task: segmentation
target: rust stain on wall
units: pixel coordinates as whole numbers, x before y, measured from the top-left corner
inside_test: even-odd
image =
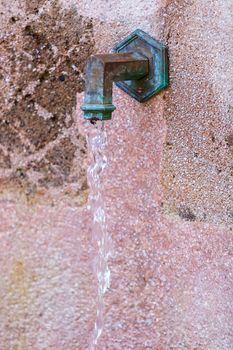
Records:
[[[30,289],[33,283],[37,279],[26,269],[24,262],[20,260],[14,259],[12,265],[12,269],[9,277],[7,294],[3,297],[8,306],[7,311],[9,312],[4,317],[4,326],[5,330],[4,335],[5,339],[4,340],[6,344],[9,344],[10,340],[15,340],[11,342],[12,348],[13,349],[17,350],[22,349],[26,349],[28,346],[26,332],[27,334],[27,316],[29,312],[30,306]]]

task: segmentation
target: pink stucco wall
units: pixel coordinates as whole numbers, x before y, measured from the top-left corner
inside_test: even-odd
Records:
[[[93,330],[96,314],[97,287],[92,265],[98,249],[93,242],[91,227],[91,214],[87,207],[88,187],[86,183],[86,170],[89,157],[84,138],[91,126],[83,122],[79,108],[83,98],[82,72],[85,61],[90,54],[107,52],[119,40],[138,27],[169,45],[171,86],[168,90],[144,104],[139,104],[117,88],[113,92],[117,109],[111,121],[106,123],[107,144],[104,152],[108,160],[103,179],[102,194],[107,212],[107,228],[112,241],[112,253],[109,263],[111,284],[104,297],[105,309],[105,321],[103,331],[98,343],[97,349],[210,350],[231,350],[233,341],[232,326],[232,213],[233,209],[232,148],[231,51],[231,1],[136,1],[82,1],[71,0],[67,1],[26,1],[2,2],[0,7],[3,14],[1,51],[4,100],[1,104],[2,118],[1,122],[0,185],[0,281],[0,350],[87,350]],[[29,72],[27,59],[34,56],[34,41],[28,42],[30,36],[40,42],[47,21],[49,26],[44,35],[53,49],[37,62],[35,75]],[[65,86],[53,79],[47,91],[44,79],[48,75],[71,77],[70,68],[63,60],[71,48],[76,52],[72,58],[80,71],[77,80],[66,79]],[[43,123],[42,133],[31,135],[29,130],[38,130]],[[50,94],[51,89],[58,97],[55,105]],[[17,108],[12,101],[19,89]],[[27,104],[35,106],[32,113],[27,111]],[[25,26],[26,37],[21,31]],[[69,112],[63,119],[66,108]],[[25,119],[26,126],[20,123]]]

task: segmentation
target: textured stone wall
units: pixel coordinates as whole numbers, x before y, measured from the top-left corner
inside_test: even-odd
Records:
[[[86,59],[95,51],[95,44],[92,19],[78,13],[77,9],[70,7],[65,10],[58,1],[2,1],[0,5],[1,27],[0,50],[1,54],[0,75],[1,92],[0,117],[0,232],[1,239],[0,256],[1,265],[0,310],[0,350],[56,349],[86,349],[96,313],[95,306],[95,295],[90,257],[92,248],[89,232],[89,222],[85,210],[88,194],[86,175],[87,150],[85,137],[80,135],[76,115],[76,94],[84,89],[83,71]]]
[[[233,147],[232,142],[233,132],[232,109],[232,53],[233,49],[229,39],[232,34],[232,5],[231,1],[178,1],[176,5],[174,1],[168,1],[164,14],[166,15],[164,35],[169,45],[171,65],[170,69],[171,87],[166,96],[164,115],[167,123],[167,131],[165,147],[162,180],[164,188],[164,197],[163,206],[166,213],[191,221],[199,221],[216,223],[233,227],[233,182],[232,171]]]
[[[79,135],[75,122],[76,93],[84,90],[83,70],[86,60],[94,50],[93,24],[91,19],[79,15],[75,9],[62,10],[61,5],[56,1],[51,2],[25,1],[25,7],[20,5],[20,10],[25,10],[22,14],[18,12],[13,3],[6,14],[6,4],[2,3],[2,14],[4,21],[1,37],[1,87],[2,91],[0,136],[1,192],[19,196],[19,200],[36,201],[42,201],[48,197],[48,189],[56,189],[65,195],[69,192],[69,197],[74,197],[74,201],[83,203],[86,198],[78,198],[77,193],[82,196],[87,189],[85,171],[86,146],[84,138]],[[49,201],[56,199],[50,196]]]
[[[233,200],[232,161],[233,157],[232,86],[232,0],[181,0],[175,1],[162,0],[147,2],[139,0],[97,0],[11,1],[1,0],[0,5],[0,86],[1,90],[0,113],[0,318],[0,350],[31,350],[53,349],[86,350],[93,330],[96,312],[96,281],[93,272],[93,258],[97,252],[92,239],[90,213],[86,207],[89,191],[86,176],[88,157],[85,135],[91,126],[82,122],[79,107],[83,99],[85,63],[90,54],[108,52],[114,44],[138,27],[169,45],[171,88],[144,104],[139,104],[117,88],[113,91],[117,109],[111,122],[107,123],[108,144],[105,151],[108,161],[102,190],[107,209],[107,224],[113,247],[112,257],[109,261],[111,285],[105,296],[105,325],[97,349],[169,350],[173,349],[230,350],[233,342],[232,327],[232,240]]]

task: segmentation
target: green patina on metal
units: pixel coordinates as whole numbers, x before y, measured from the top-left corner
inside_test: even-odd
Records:
[[[91,120],[104,120],[111,119],[111,115],[115,108],[112,102],[112,83],[116,81],[116,85],[138,101],[143,102],[155,95],[168,86],[168,56],[167,47],[151,37],[141,30],[138,29],[113,48],[114,53],[110,54],[92,56],[88,61],[86,69],[86,79],[85,102],[81,107],[84,112],[84,118]]]
[[[81,108],[84,112],[85,119],[91,120],[95,119],[100,120],[106,120],[111,119],[111,116],[112,112],[117,108],[112,104],[86,104],[81,107]]]

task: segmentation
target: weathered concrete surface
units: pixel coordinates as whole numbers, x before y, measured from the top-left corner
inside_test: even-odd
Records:
[[[32,207],[2,202],[0,211],[1,221],[0,237],[1,241],[0,256],[1,265],[0,276],[1,281],[0,296],[0,346],[1,350],[30,349],[86,349],[94,323],[95,309],[95,291],[92,285],[93,278],[90,257],[92,253],[92,247],[90,237],[87,233],[88,222],[83,219],[84,215],[76,208],[72,208],[62,204],[52,207],[39,205]]]
[[[108,230],[113,242],[113,255],[109,262],[111,277],[111,286],[105,295],[105,327],[97,349],[157,349],[161,350],[176,349],[209,349],[213,350],[222,349],[230,350],[232,345],[232,324],[233,320],[232,305],[232,231],[206,223],[190,222],[168,216],[164,214],[160,204],[162,199],[161,171],[166,123],[163,117],[164,100],[160,96],[151,108],[149,103],[142,107],[115,89],[115,102],[119,106],[112,123],[108,123],[108,144],[106,148],[106,154],[109,162],[103,180],[104,185],[103,194],[107,211]],[[155,120],[154,109],[157,111]]]
[[[114,98],[117,108],[112,121],[107,124],[108,144],[106,151],[108,161],[103,190],[108,211],[108,226],[113,242],[113,256],[110,261],[111,287],[105,295],[106,310],[105,326],[97,349],[149,349],[164,350],[177,349],[230,350],[233,342],[232,327],[233,318],[232,311],[232,144],[231,65],[231,1],[155,1],[148,3],[133,0],[123,1],[81,0],[45,1],[2,1],[0,5],[1,19],[1,68],[0,181],[1,284],[0,289],[0,348],[4,350],[87,349],[94,323],[96,310],[96,288],[92,271],[92,259],[95,254],[90,232],[90,214],[86,209],[88,190],[86,179],[87,158],[86,154],[85,131],[79,110],[75,115],[76,95],[78,108],[82,101],[83,69],[89,54],[109,51],[113,44],[138,27],[169,44],[171,68],[171,88],[142,106],[118,89],[114,89]]]
[[[210,222],[226,225],[233,227],[233,147],[232,143],[233,131],[233,119],[232,110],[233,94],[232,61],[233,47],[229,40],[233,33],[232,16],[232,1],[178,1],[176,5],[174,1],[168,1],[164,14],[166,14],[164,35],[169,45],[171,66],[170,67],[171,88],[166,95],[165,100],[164,118],[167,122],[167,129],[162,176],[164,191],[163,201],[164,211],[170,215],[175,215],[187,220]]]
[[[1,269],[0,304],[0,350],[59,349],[86,349],[94,324],[96,311],[91,256],[93,251],[90,234],[90,221],[85,208],[88,196],[88,188],[86,178],[86,140],[79,132],[75,114],[77,92],[83,91],[84,81],[82,76],[85,61],[94,50],[94,43],[92,19],[79,15],[75,9],[63,10],[58,1],[9,1],[0,3],[1,21],[1,60],[0,75],[1,79],[0,162],[0,235],[1,239],[0,254]]]
[[[25,1],[25,12],[22,16],[14,12],[14,6],[3,23],[1,38],[1,86],[2,92],[0,134],[0,161],[1,167],[0,180],[0,191],[9,194],[9,189],[14,195],[19,194],[19,201],[24,193],[27,200],[37,201],[48,197],[48,188],[59,188],[64,195],[68,192],[73,197],[87,189],[85,170],[86,146],[85,139],[79,135],[78,130],[74,122],[74,115],[76,103],[76,93],[83,91],[84,85],[82,74],[85,62],[94,49],[93,28],[92,20],[81,16],[73,9],[63,11],[57,1],[46,5],[43,11],[42,2]],[[48,199],[54,201],[54,195]],[[2,9],[4,15],[5,4]]]

